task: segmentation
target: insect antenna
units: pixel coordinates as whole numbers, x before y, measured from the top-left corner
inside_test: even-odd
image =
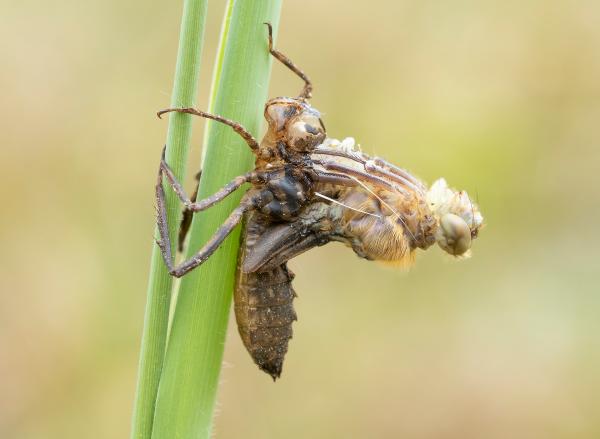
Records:
[[[315,191],[315,195],[319,197],[339,205],[343,206],[343,207],[357,212],[376,217],[376,218],[380,219],[383,218],[379,215],[378,215],[355,208],[347,205],[337,200],[331,198],[325,195]]]

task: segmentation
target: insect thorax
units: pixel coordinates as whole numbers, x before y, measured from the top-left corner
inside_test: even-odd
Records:
[[[263,197],[269,200],[259,211],[275,220],[291,221],[299,214],[303,207],[310,203],[313,197],[313,180],[311,176],[312,170],[310,167],[299,167],[288,165],[269,173],[269,179],[260,190],[263,192]]]

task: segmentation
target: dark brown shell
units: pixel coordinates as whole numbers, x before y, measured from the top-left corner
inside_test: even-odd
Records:
[[[246,218],[245,231],[239,258],[236,283],[234,294],[234,308],[239,333],[246,348],[259,368],[269,374],[275,380],[280,376],[285,355],[288,348],[288,343],[292,336],[292,324],[297,318],[292,302],[296,295],[291,285],[294,275],[287,267],[285,262],[278,266],[245,273],[242,268],[247,255],[252,253],[252,249],[259,238],[263,235],[269,224],[261,214],[251,214]]]
[[[259,368],[271,375],[274,380],[280,376],[285,355],[288,348],[288,343],[292,336],[292,322],[296,320],[296,314],[292,303],[295,296],[291,283],[294,277],[285,264],[267,271],[255,273],[243,273],[239,271],[234,297],[235,305],[235,312],[239,333],[246,348]]]

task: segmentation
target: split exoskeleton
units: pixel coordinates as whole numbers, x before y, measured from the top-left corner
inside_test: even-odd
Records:
[[[240,222],[244,223],[234,296],[236,320],[244,344],[259,367],[275,379],[280,376],[283,362],[292,333],[291,323],[297,319],[292,304],[295,293],[291,284],[294,275],[287,267],[287,261],[311,248],[333,241],[343,242],[362,258],[400,265],[412,263],[416,248],[426,249],[436,242],[447,252],[455,256],[467,255],[483,221],[482,215],[464,191],[456,192],[442,178],[429,187],[406,171],[378,158],[373,158],[355,149],[353,139],[338,141],[327,137],[319,112],[308,104],[313,89],[310,80],[289,58],[273,48],[271,28],[269,24],[269,52],[304,80],[305,86],[298,98],[280,97],[267,101],[264,114],[269,126],[260,144],[242,125],[228,119],[191,108],[170,108],[157,113],[180,112],[193,114],[226,124],[242,137],[256,156],[254,170],[236,178],[210,197],[197,201],[189,198],[162,156],[156,188],[160,250],[172,276],[180,277],[206,261]],[[185,206],[187,215],[209,208],[246,183],[252,184],[239,204],[213,236],[196,254],[178,265],[174,264],[166,217],[163,177],[167,180]]]

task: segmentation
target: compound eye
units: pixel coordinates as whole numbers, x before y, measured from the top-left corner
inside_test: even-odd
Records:
[[[291,102],[274,102],[272,103],[268,103],[265,109],[265,116],[271,128],[275,131],[281,131],[289,120],[298,113],[297,105]]]
[[[316,117],[304,117],[291,124],[288,128],[289,143],[291,147],[298,151],[310,151],[324,141],[325,137],[325,133],[322,125]]]
[[[440,223],[441,234],[438,239],[438,243],[440,247],[450,254],[457,256],[463,255],[465,253],[471,248],[471,231],[467,223],[460,217],[449,213],[442,216]]]

